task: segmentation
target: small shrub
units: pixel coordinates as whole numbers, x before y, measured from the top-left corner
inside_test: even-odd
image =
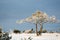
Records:
[[[52,31],[50,31],[50,33],[55,33]]]
[[[17,33],[21,33],[21,31],[20,30],[16,30],[16,29],[12,32]]]
[[[25,31],[24,29],[23,34]]]
[[[0,33],[2,33],[2,28],[0,28]]]
[[[44,33],[45,33],[48,31],[46,30],[41,31]]]

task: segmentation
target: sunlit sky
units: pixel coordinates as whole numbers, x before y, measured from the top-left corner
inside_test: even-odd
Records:
[[[16,29],[23,30],[21,31],[33,28],[35,31],[35,24],[28,23],[18,24],[15,22],[18,20],[20,20],[32,15],[32,14],[38,10],[40,10],[47,13],[49,16],[55,15],[57,18],[58,19],[60,19],[60,0],[0,0],[0,26],[4,29],[2,30],[7,31]],[[60,28],[60,24],[55,23],[53,24],[49,23],[48,25],[47,23],[43,25],[44,29],[46,29],[50,31],[53,30],[54,31],[58,31],[59,33]],[[39,29],[39,26],[38,27]]]

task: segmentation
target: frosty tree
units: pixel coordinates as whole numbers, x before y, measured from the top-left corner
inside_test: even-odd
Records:
[[[60,22],[59,20],[57,20],[55,16],[53,16],[49,17],[46,13],[41,11],[38,11],[33,14],[31,15],[33,16],[28,17],[25,19],[19,20],[15,22],[20,24],[26,22],[28,22],[36,24],[36,33],[38,36],[37,24],[41,25],[40,26],[40,35],[41,35],[43,27],[44,22],[45,23],[49,23],[47,22],[52,23],[56,23]]]

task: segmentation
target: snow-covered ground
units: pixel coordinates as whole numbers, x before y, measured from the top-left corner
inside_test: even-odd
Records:
[[[29,39],[34,40],[60,40],[60,33],[42,33],[41,37],[40,35],[38,36],[37,37],[35,33],[30,34],[24,33],[19,34],[11,33],[10,36],[12,36],[12,39],[9,40],[31,40]]]

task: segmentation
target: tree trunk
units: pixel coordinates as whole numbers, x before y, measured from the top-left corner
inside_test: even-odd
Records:
[[[40,33],[39,34],[41,35],[43,27],[43,25],[44,24],[40,23]]]
[[[36,25],[36,35],[38,36],[37,24]]]

